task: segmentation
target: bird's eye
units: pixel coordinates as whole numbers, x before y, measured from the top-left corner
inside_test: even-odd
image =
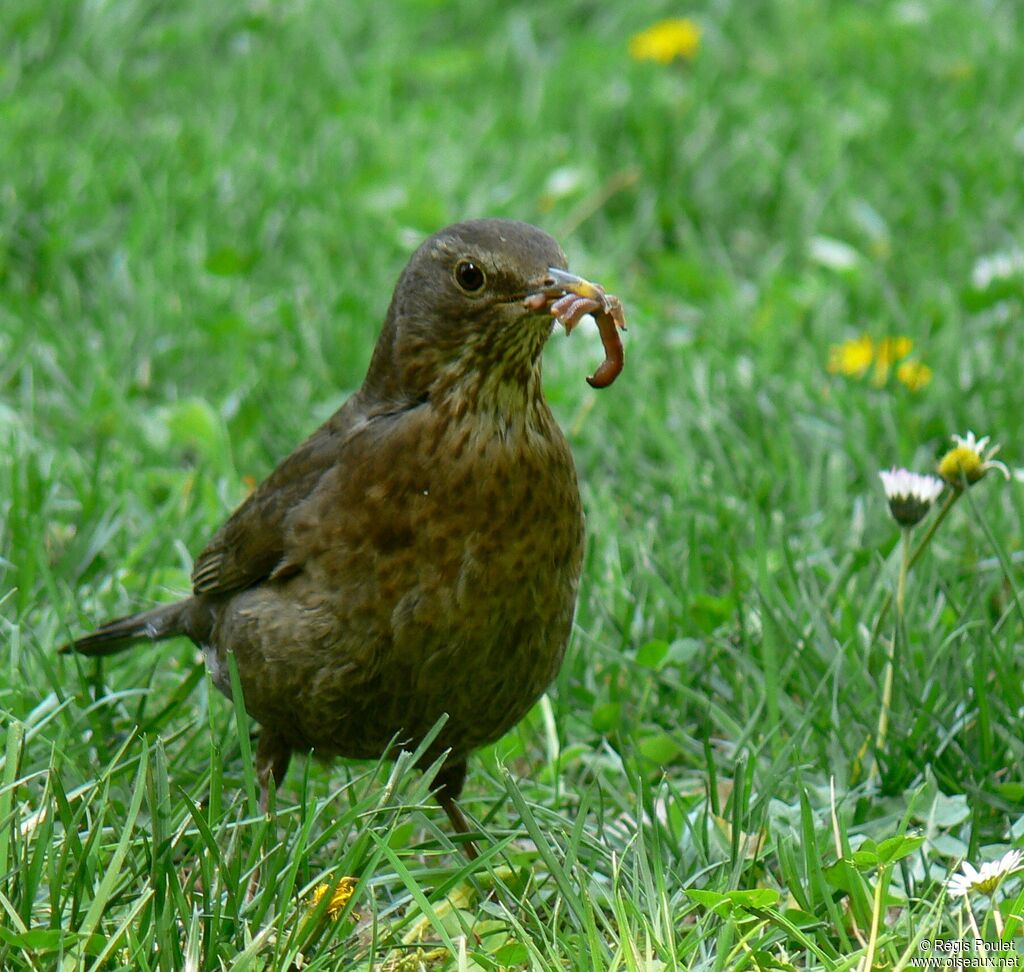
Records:
[[[483,289],[486,282],[484,271],[474,263],[468,260],[458,262],[454,273],[456,282],[461,289],[468,293],[476,293]]]

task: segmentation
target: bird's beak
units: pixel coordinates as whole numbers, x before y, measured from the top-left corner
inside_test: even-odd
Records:
[[[548,268],[547,272],[525,299],[524,303],[529,310],[544,311],[552,301],[567,294],[574,294],[581,297],[602,301],[605,293],[599,286],[573,273],[557,268]]]

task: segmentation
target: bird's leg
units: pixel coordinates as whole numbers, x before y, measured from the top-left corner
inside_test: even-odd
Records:
[[[439,771],[434,781],[437,786],[435,797],[446,813],[453,828],[458,834],[470,834],[471,830],[467,821],[456,801],[463,788],[466,775],[466,761],[448,763]],[[477,859],[479,855],[473,840],[467,839],[460,844],[469,861]]]
[[[260,792],[259,805],[261,813],[266,814],[270,812],[270,781],[272,777],[277,789],[283,781],[290,761],[291,748],[280,735],[263,726],[260,732],[255,760]]]
[[[255,759],[256,772],[260,790],[259,803],[260,812],[265,815],[271,813],[270,794],[270,781],[273,777],[275,790],[282,784],[290,760],[291,748],[282,737],[265,726],[260,731]],[[253,871],[247,890],[247,901],[253,900],[258,887],[261,869],[258,863]]]

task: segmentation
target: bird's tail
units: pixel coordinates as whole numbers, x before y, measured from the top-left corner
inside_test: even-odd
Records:
[[[59,653],[65,654],[73,652],[89,656],[106,656],[126,649],[137,642],[147,640],[158,640],[188,633],[185,626],[192,600],[185,600],[109,621],[90,634],[63,645],[58,649]]]

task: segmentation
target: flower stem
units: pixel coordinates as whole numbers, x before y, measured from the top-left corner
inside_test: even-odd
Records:
[[[905,598],[907,577],[912,563],[912,559],[910,551],[910,528],[903,528],[901,538],[901,564],[898,579],[896,600],[897,612],[897,624],[901,629],[904,623],[905,615]]]
[[[987,950],[976,920],[973,910],[970,905],[969,896],[965,896],[964,902],[968,916],[970,926],[975,938],[975,942],[981,946],[980,950],[982,957],[987,958]]]
[[[896,629],[886,659],[881,707],[876,736],[873,775],[878,776],[879,757],[884,747],[888,731],[893,692],[896,648],[904,641],[905,621],[905,605],[906,583],[912,561],[910,549],[910,527],[904,527],[901,531],[901,561],[896,594],[897,614]]]
[[[963,491],[959,489],[951,489],[936,516],[932,519],[922,537],[915,547],[910,555],[907,567],[908,573],[918,561],[939,527]],[[883,624],[892,605],[893,596],[890,591],[883,600],[872,634],[872,643],[876,640]]]
[[[994,921],[998,938],[1002,941],[1004,930],[1003,923],[997,902],[995,900],[995,893],[995,891],[990,899],[991,910],[990,912]]]

